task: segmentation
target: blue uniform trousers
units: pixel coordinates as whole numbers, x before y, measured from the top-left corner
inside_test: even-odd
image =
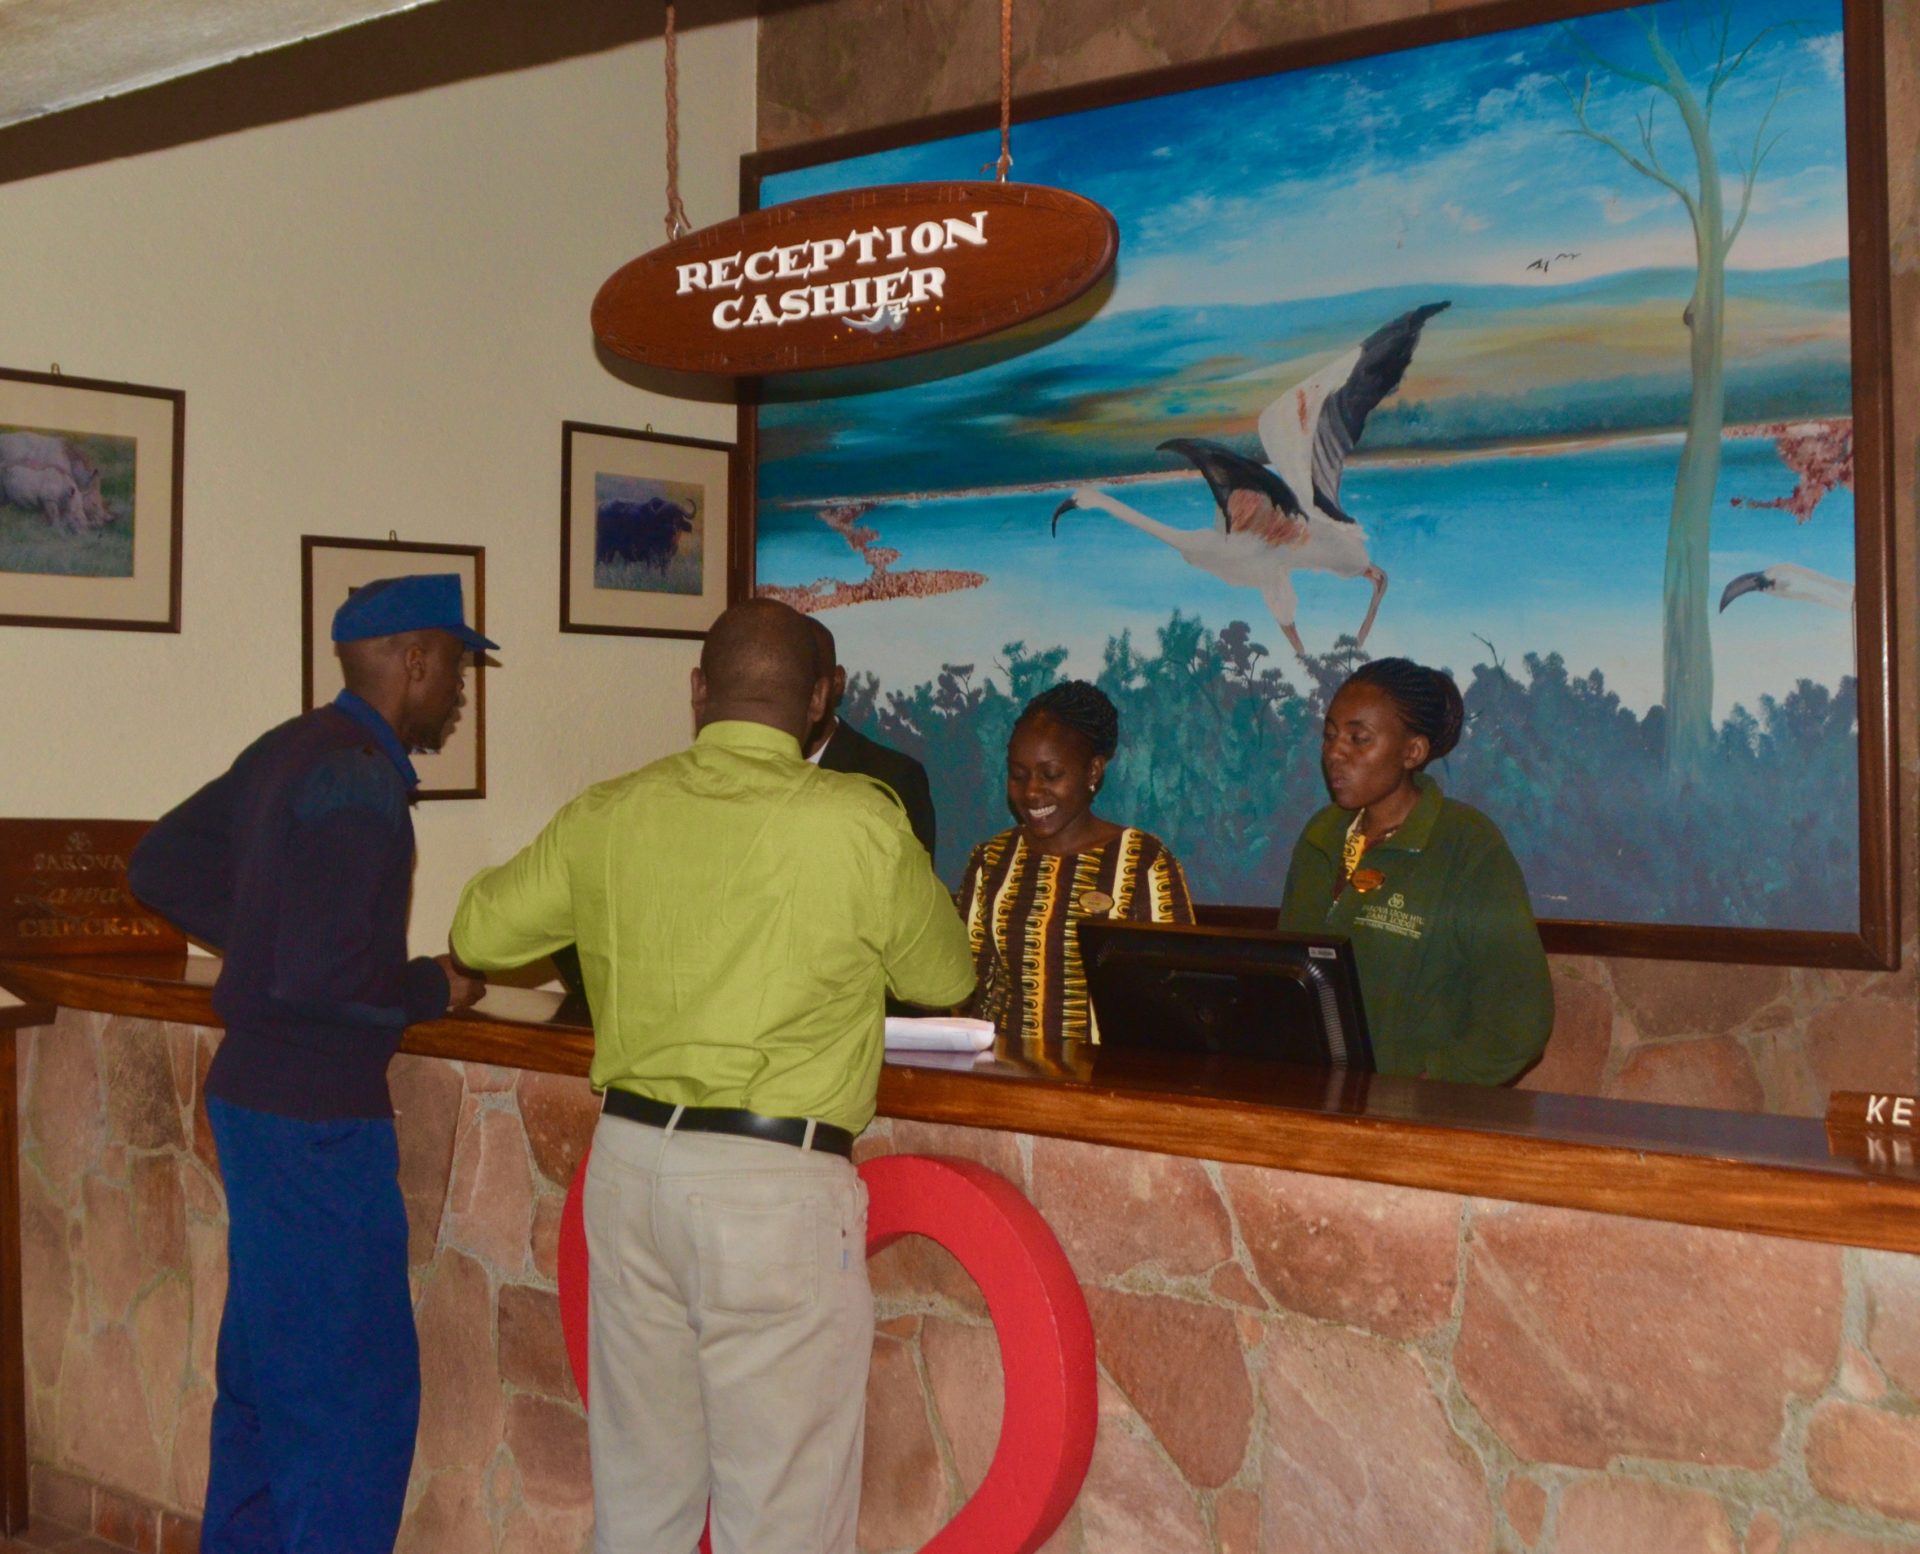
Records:
[[[391,1119],[304,1121],[208,1100],[225,1185],[229,1216],[229,1285],[219,1333],[209,1480],[201,1554],[390,1554],[401,1519],[419,1415],[419,1358],[407,1277],[407,1225],[397,1181],[397,1143]]]

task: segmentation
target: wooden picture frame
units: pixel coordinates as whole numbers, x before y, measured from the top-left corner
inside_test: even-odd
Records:
[[[178,633],[180,629],[183,525],[184,391],[47,373],[0,369],[0,625]]]
[[[1830,229],[1845,250],[1840,259],[1828,261],[1830,272],[1819,283],[1846,300],[1843,313],[1825,336],[1835,357],[1845,356],[1847,398],[1836,412],[1850,426],[1852,542],[1839,545],[1852,574],[1853,627],[1849,642],[1844,623],[1838,628],[1841,650],[1851,652],[1851,669],[1819,682],[1841,707],[1849,693],[1857,697],[1851,730],[1837,722],[1836,739],[1850,739],[1857,732],[1857,754],[1849,776],[1858,779],[1838,786],[1857,793],[1857,824],[1849,824],[1854,806],[1842,807],[1836,830],[1838,851],[1828,850],[1844,865],[1857,863],[1857,899],[1853,872],[1831,877],[1837,905],[1821,921],[1806,925],[1790,921],[1798,878],[1818,880],[1819,867],[1800,859],[1797,876],[1776,888],[1784,927],[1767,920],[1752,898],[1735,890],[1718,897],[1728,914],[1723,921],[1712,915],[1656,911],[1640,915],[1556,909],[1553,896],[1534,884],[1542,934],[1549,951],[1733,962],[1890,969],[1898,964],[1900,907],[1895,737],[1895,652],[1894,651],[1890,333],[1882,20],[1879,0],[1833,0],[1803,32],[1817,35],[1805,44],[1808,79],[1816,84],[1824,122],[1838,127],[1830,132],[1844,144],[1844,212],[1829,218]],[[957,462],[971,433],[951,432],[951,442],[942,445],[935,415],[921,413],[924,407],[943,403],[938,396],[947,393],[957,403],[956,385],[967,368],[1001,372],[992,401],[961,405],[971,415],[988,419],[989,413],[1018,425],[1030,444],[1035,424],[1047,413],[1050,394],[1078,414],[1109,414],[1117,400],[1105,393],[1097,371],[1076,372],[1091,358],[1060,355],[1049,387],[1023,401],[1016,369],[1025,356],[1038,380],[1060,342],[1087,353],[1106,300],[1081,313],[1060,336],[1037,339],[1032,334],[900,364],[896,380],[885,377],[887,368],[866,371],[857,379],[845,373],[819,375],[811,381],[764,382],[742,396],[739,425],[747,477],[754,484],[750,499],[744,503],[737,590],[741,597],[758,590],[793,598],[804,608],[854,602],[862,609],[870,598],[891,598],[886,594],[859,592],[867,580],[850,585],[827,567],[813,565],[817,556],[836,554],[827,539],[811,534],[806,566],[789,564],[778,578],[765,575],[768,535],[762,531],[774,520],[791,526],[801,482],[789,478],[768,487],[769,458],[794,460],[794,449],[808,450],[840,438],[845,427],[866,435],[845,437],[840,463],[804,491],[821,508],[818,517],[851,532],[856,527],[871,543],[875,532],[896,561],[894,577],[915,566],[920,537],[927,534],[930,500],[963,484],[958,479],[943,480],[922,459],[908,474],[873,488],[882,493],[898,493],[896,501],[913,505],[912,522],[892,508],[865,518],[859,505],[845,498],[837,516],[826,513],[827,493],[862,493],[849,485],[843,472],[854,467],[857,454],[877,460],[906,448]],[[1592,0],[1525,0],[1453,11],[1020,99],[1014,110],[1018,128],[1013,138],[1023,177],[1075,187],[1075,174],[1088,158],[1105,153],[1113,134],[1083,119],[1104,110],[1120,110],[1112,123],[1140,136],[1157,136],[1159,150],[1198,169],[1216,159],[1218,150],[1247,126],[1246,112],[1222,112],[1213,123],[1220,138],[1200,146],[1184,146],[1164,125],[1164,114],[1177,95],[1221,89],[1220,102],[1239,101],[1231,93],[1245,92],[1265,81],[1323,72],[1329,81],[1418,60],[1422,51],[1477,46],[1485,57],[1506,46],[1508,33],[1527,36],[1516,48],[1534,49],[1542,36],[1587,40],[1589,37],[1617,37],[1638,16],[1654,15],[1658,21],[1672,11],[1670,6],[1639,10]],[[960,112],[742,158],[742,210],[793,198],[802,198],[845,185],[934,176],[950,163],[956,168],[980,163],[997,121],[990,109]],[[1565,50],[1552,67],[1530,63],[1541,79],[1525,84],[1550,95],[1547,103],[1567,119],[1555,150],[1534,159],[1540,176],[1568,185],[1575,152],[1591,148],[1597,137],[1580,137],[1578,115],[1586,100],[1581,97],[1582,65],[1594,84],[1597,120],[1600,91],[1615,92],[1607,101],[1606,129],[1623,138],[1614,151],[1630,150],[1638,142],[1633,113],[1644,110],[1646,86],[1610,78],[1600,65]],[[1712,853],[1692,855],[1667,840],[1677,806],[1715,801],[1711,790],[1699,790],[1674,777],[1664,789],[1648,788],[1655,798],[1629,818],[1588,846],[1561,849],[1560,867],[1589,869],[1588,859],[1636,848],[1648,854],[1641,866],[1648,882],[1663,870],[1677,894],[1708,874]],[[866,711],[878,721],[881,738],[893,738],[934,767],[941,753],[917,745],[912,710],[934,711],[931,704],[944,694],[937,676],[921,665],[882,677],[872,701],[849,705],[856,717]],[[1495,631],[1499,649],[1483,652],[1468,642],[1412,655],[1451,666],[1469,701],[1469,714],[1474,710],[1474,684],[1467,671],[1485,667],[1520,680],[1521,655],[1558,648],[1554,641],[1514,640],[1511,633]],[[1047,607],[1033,609],[1024,630],[1005,630],[990,639],[983,635],[950,656],[975,672],[972,680],[961,679],[949,698],[978,697],[982,681],[995,672],[1000,644],[1020,638],[1035,651],[1057,641]],[[1261,877],[1270,887],[1209,893],[1203,880],[1196,880],[1196,891],[1223,904],[1208,909],[1214,920],[1270,921],[1272,907],[1278,902],[1286,852],[1267,858]],[[1310,687],[1315,683],[1292,657],[1257,594],[1242,608],[1251,632],[1235,648],[1244,653],[1248,641],[1271,641],[1247,661],[1247,673],[1280,669]],[[1129,231],[1129,214],[1120,209],[1111,165],[1104,163],[1078,187],[1113,208],[1122,220],[1121,258],[1115,275],[1127,285],[1129,272],[1140,273],[1158,257],[1149,244],[1143,253],[1139,233]],[[1765,32],[1776,40],[1770,47],[1802,46],[1804,35],[1771,30],[1772,8],[1737,0],[1727,11],[1737,37],[1720,57],[1723,63],[1754,33]],[[1292,383],[1319,362],[1335,359],[1343,346],[1357,343],[1365,329],[1355,328],[1347,335],[1303,328],[1304,344],[1274,353],[1280,359],[1292,352],[1306,365],[1301,372],[1274,378],[1276,386]],[[1035,533],[1045,534],[1048,508],[1074,488],[1074,475],[1097,481],[1123,472],[1117,466],[1027,476],[1036,495]],[[1607,152],[1601,160],[1617,171],[1619,192],[1629,204],[1665,199],[1671,216],[1681,208],[1670,194]],[[1748,508],[1788,508],[1786,493],[1795,482],[1786,444],[1778,449],[1789,467],[1758,491],[1750,487],[1740,493]],[[1276,226],[1260,224],[1257,201],[1250,199],[1232,212],[1231,223],[1218,235],[1234,239],[1246,250],[1254,235],[1272,237]],[[1287,247],[1287,235],[1263,250],[1277,274],[1311,253],[1311,241],[1338,250],[1338,242],[1316,233],[1300,238],[1301,248]],[[936,558],[948,570],[920,572],[932,589],[971,587],[955,568],[976,564],[956,557],[952,536],[948,534],[945,558]],[[1311,811],[1310,795],[1303,780],[1290,793],[1283,841],[1269,839],[1261,845],[1283,848]],[[853,657],[844,650],[857,616],[837,609],[825,618],[842,635],[842,661],[858,672],[871,667],[863,658],[871,643],[859,643]],[[1739,152],[1751,145],[1720,147],[1719,159],[1727,179],[1727,220],[1740,204]],[[1520,83],[1490,83],[1484,109],[1491,114],[1517,114],[1526,106],[1508,89]],[[1176,431],[1189,435],[1171,414],[1146,423],[1133,448],[1147,449]],[[1746,844],[1756,836],[1775,839],[1783,854],[1793,815],[1786,816],[1776,829],[1751,822],[1740,832]],[[1659,121],[1666,138],[1658,143],[1676,161],[1682,154],[1671,103],[1661,100],[1667,116]],[[1764,625],[1800,626],[1791,611],[1810,607],[1785,603],[1792,593],[1765,602],[1774,611]],[[1080,673],[1090,678],[1101,671],[1101,658],[1075,650],[1061,674]],[[1513,280],[1523,280],[1522,260],[1568,260],[1550,247],[1513,252]],[[1296,117],[1290,126],[1295,136],[1348,122],[1340,112],[1328,118]],[[1209,435],[1242,434],[1251,443],[1253,415],[1241,409],[1239,421],[1223,418]],[[1750,654],[1744,646],[1721,647],[1722,672],[1731,677],[1745,668]],[[1104,517],[1068,520],[1086,525],[1079,534],[1097,532],[1103,542],[1125,532]],[[1069,121],[1056,140],[1072,150],[1051,161],[1051,146],[1040,128],[1049,121]],[[875,389],[899,389],[887,396],[888,413],[863,420],[863,395],[881,403]],[[1688,296],[1682,287],[1675,301],[1662,294],[1663,315],[1678,326]],[[1552,858],[1529,856],[1515,843],[1531,879],[1556,867]],[[1388,135],[1394,122],[1427,125],[1432,115],[1409,115],[1395,122],[1389,114],[1366,134]],[[1762,213],[1740,242],[1775,244]],[[1784,544],[1807,530],[1785,513],[1769,515],[1782,520],[1777,532]],[[1355,512],[1376,536],[1391,529],[1393,516]],[[1144,654],[1151,639],[1150,623],[1135,616],[1133,645]],[[809,394],[821,408],[813,423],[802,420],[793,405]],[[1196,203],[1184,220],[1212,236],[1204,203]],[[1424,295],[1399,300],[1366,327],[1427,299]],[[1734,618],[1742,632],[1760,625],[1760,618],[1739,616],[1752,602],[1734,605]],[[1439,335],[1444,327],[1460,325],[1467,308],[1458,306],[1428,337]],[[1203,792],[1229,780],[1210,768],[1197,786]],[[1142,456],[1124,470],[1129,475],[1159,470]],[[1794,413],[1748,414],[1753,422],[1794,420]],[[1725,505],[1714,506],[1714,531],[1728,530]],[[1472,221],[1497,212],[1452,212],[1470,230]],[[775,452],[770,455],[767,417],[777,412]],[[1408,595],[1387,595],[1384,622]],[[1208,510],[1206,492],[1196,478],[1197,511]],[[1577,661],[1565,666],[1577,683],[1588,665]],[[1675,423],[1653,419],[1628,425],[1644,425],[1654,432]],[[1729,630],[1724,615],[1709,615],[1714,632]],[[1443,210],[1437,197],[1423,214],[1437,221]],[[1397,651],[1378,645],[1387,632],[1367,643],[1367,652]],[[1203,395],[1221,384],[1201,379],[1192,380]],[[1434,289],[1431,301],[1460,295],[1458,290]],[[1509,195],[1513,207],[1525,209],[1529,194]],[[1711,29],[1690,39],[1693,46],[1707,39],[1711,64]],[[1807,102],[1806,91],[1789,90],[1785,100]],[[1723,444],[1731,441],[1735,416],[1728,416]],[[1171,264],[1162,263],[1163,278],[1183,273]],[[1781,429],[1745,427],[1749,437]],[[1394,214],[1388,209],[1367,212],[1383,221]],[[1180,526],[1204,524],[1206,519],[1186,516]],[[1639,711],[1653,708],[1658,696],[1636,704]],[[1774,555],[1756,556],[1750,565],[1784,558]],[[1711,593],[1720,598],[1722,579],[1715,575]],[[1228,623],[1224,618],[1206,621],[1215,631]],[[1723,713],[1716,707],[1712,727],[1718,732]],[[982,488],[993,484],[986,475],[971,483]],[[1712,890],[1694,889],[1694,899],[1711,896]],[[1313,300],[1319,293],[1281,293]],[[1296,747],[1313,732],[1292,735]],[[1760,919],[1751,924],[1738,914],[1746,911]],[[1330,635],[1327,624],[1319,627],[1322,644]],[[1183,838],[1173,834],[1168,840],[1182,850]],[[1751,705],[1771,717],[1779,709]],[[1518,830],[1511,809],[1504,824]],[[1141,110],[1131,120],[1123,115],[1129,107]],[[1661,587],[1656,558],[1653,589]],[[1565,738],[1576,747],[1579,737],[1570,731]],[[1747,592],[1768,584],[1747,582]],[[1724,488],[1714,493],[1716,503],[1725,498]],[[1069,393],[1060,384],[1074,384],[1078,392]],[[1565,247],[1580,250],[1581,241],[1568,242]],[[1828,174],[1828,187],[1843,187]],[[1095,554],[1084,544],[1078,556]],[[1788,251],[1783,243],[1766,253]],[[1341,594],[1340,613],[1350,607]],[[1684,338],[1678,360],[1686,361]],[[899,610],[891,601],[877,608]],[[1012,491],[1011,481],[994,489]],[[1569,279],[1583,278],[1576,266]],[[1471,787],[1462,796],[1477,799]],[[1058,598],[1060,579],[1052,579]]]
[[[736,595],[731,586],[737,567],[732,547],[741,531],[738,505],[745,489],[738,447],[714,441],[565,420],[563,424],[560,530],[560,629],[565,632],[699,640]]]
[[[381,578],[453,572],[460,577],[468,626],[485,635],[485,550],[480,546],[302,535],[302,638],[301,703],[303,711],[333,699],[343,684],[330,633],[332,616],[350,589]],[[467,684],[465,710],[445,746],[438,752],[415,752],[411,759],[421,781],[413,796],[419,800],[480,799],[486,797],[486,663],[482,655],[473,663]]]

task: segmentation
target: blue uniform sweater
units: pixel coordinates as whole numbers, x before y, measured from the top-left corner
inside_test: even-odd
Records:
[[[228,1030],[207,1079],[206,1093],[233,1105],[308,1120],[391,1116],[385,1069],[406,1025],[445,1013],[450,995],[446,976],[432,958],[407,959],[405,935],[415,848],[407,795],[415,777],[404,747],[377,712],[347,692],[337,702],[276,727],[245,750],[230,769],[159,820],[130,859],[129,886],[138,898],[225,958],[212,999]]]

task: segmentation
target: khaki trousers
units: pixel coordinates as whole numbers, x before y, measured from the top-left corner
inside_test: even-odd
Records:
[[[853,1554],[862,1464],[865,1390],[873,1338],[873,1307],[865,1260],[867,1191],[850,1164],[836,1156],[738,1136],[677,1132],[604,1115],[596,1130],[583,1198],[590,1260],[589,1436],[595,1510],[595,1554],[693,1554],[711,1498],[713,1554]]]

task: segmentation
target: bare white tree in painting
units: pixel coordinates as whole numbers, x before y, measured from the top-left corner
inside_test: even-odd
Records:
[[[1730,217],[1720,154],[1714,142],[1714,117],[1725,87],[1746,67],[1756,48],[1776,27],[1761,28],[1741,46],[1733,46],[1734,9],[1727,4],[1702,34],[1683,16],[1679,39],[1670,46],[1653,11],[1628,12],[1642,34],[1645,63],[1603,55],[1574,24],[1564,30],[1572,45],[1593,68],[1650,93],[1645,111],[1635,111],[1632,141],[1595,125],[1592,68],[1576,91],[1565,82],[1580,134],[1608,148],[1636,172],[1674,194],[1692,224],[1697,263],[1694,287],[1682,318],[1690,337],[1691,395],[1682,452],[1670,512],[1663,594],[1663,694],[1666,717],[1666,770],[1680,784],[1699,776],[1713,743],[1712,715],[1713,675],[1708,568],[1713,498],[1719,475],[1725,412],[1724,351],[1727,258],[1748,218],[1761,165],[1780,138],[1769,129],[1786,87],[1784,74],[1778,81],[1743,156],[1728,166],[1739,191]],[[1657,117],[1663,101],[1676,113],[1685,134],[1687,167],[1670,172],[1656,143]]]

